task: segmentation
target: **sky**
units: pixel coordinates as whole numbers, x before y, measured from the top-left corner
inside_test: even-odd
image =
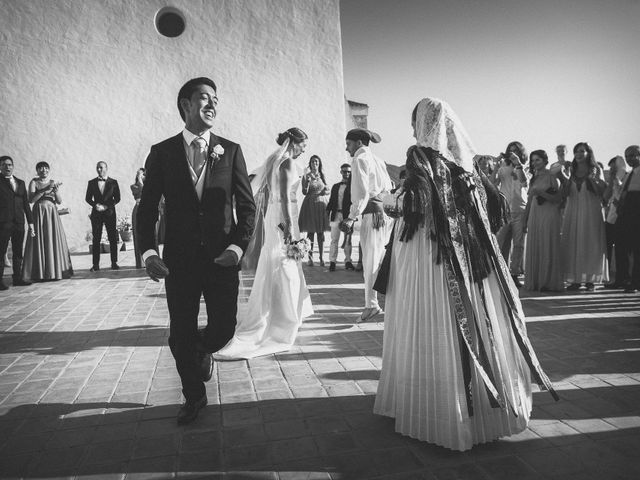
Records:
[[[597,160],[605,163],[615,155],[622,155],[626,146],[640,143],[640,0],[445,0],[340,0],[345,93],[348,99],[369,105],[369,128],[382,135],[382,142],[375,147],[376,153],[389,164],[404,164],[406,148],[414,143],[410,122],[411,111],[421,98],[434,97],[447,101],[460,117],[479,153],[497,155],[512,140],[520,140],[528,151],[544,148],[555,162],[555,145],[563,143],[571,149],[577,142],[586,141],[592,146]]]

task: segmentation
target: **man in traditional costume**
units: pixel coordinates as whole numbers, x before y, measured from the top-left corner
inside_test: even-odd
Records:
[[[360,239],[362,254],[363,270],[365,290],[365,307],[360,317],[360,321],[365,321],[383,312],[377,300],[377,292],[372,289],[382,260],[385,252],[385,246],[388,240],[390,223],[383,210],[382,197],[383,193],[391,190],[392,184],[384,162],[373,154],[369,146],[370,142],[377,143],[382,139],[377,133],[361,128],[349,130],[346,137],[346,149],[353,158],[352,164],[351,193],[351,206],[348,217],[342,221],[342,229],[349,232],[357,218],[361,216]]]

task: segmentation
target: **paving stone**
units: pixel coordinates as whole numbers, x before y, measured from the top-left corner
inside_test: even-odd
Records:
[[[269,439],[277,440],[307,436],[311,433],[310,432],[304,420],[300,419],[295,419],[291,420],[288,420],[264,423],[265,431]]]
[[[304,322],[292,351],[246,361],[215,362],[213,379],[206,384],[209,403],[192,425],[177,427],[175,417],[183,399],[174,360],[167,345],[168,317],[163,287],[148,281],[138,272],[125,266],[134,259],[123,252],[122,270],[116,275],[88,277],[89,255],[73,257],[79,275],[67,281],[8,291],[0,316],[0,335],[13,335],[10,349],[0,350],[0,463],[3,475],[30,478],[45,477],[138,478],[357,478],[381,480],[462,478],[495,479],[561,478],[565,479],[639,478],[640,373],[634,360],[640,299],[599,290],[594,295],[522,295],[530,337],[545,368],[563,399],[558,403],[534,385],[534,405],[529,430],[462,452],[455,452],[396,434],[393,419],[372,414],[381,363],[383,321],[353,325],[362,305],[362,276],[357,273],[304,267],[317,314]],[[108,304],[99,302],[105,295],[113,301]],[[199,321],[206,321],[203,308]]]

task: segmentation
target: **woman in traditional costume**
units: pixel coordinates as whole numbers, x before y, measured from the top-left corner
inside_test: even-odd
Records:
[[[395,418],[396,432],[462,452],[474,445],[521,432],[528,426],[532,404],[530,371],[539,384],[556,396],[548,379],[541,368],[527,336],[523,312],[515,286],[500,252],[486,212],[486,195],[480,174],[473,166],[474,149],[459,119],[444,101],[426,98],[419,103],[413,113],[413,125],[417,144],[408,149],[406,166],[407,174],[401,199],[402,215],[395,224],[387,291],[382,370],[373,413]]]

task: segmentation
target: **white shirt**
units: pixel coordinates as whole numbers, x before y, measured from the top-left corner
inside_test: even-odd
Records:
[[[17,183],[14,176],[12,174],[10,177],[6,177],[10,184],[14,192],[18,191],[17,190]]]
[[[109,177],[104,177],[104,181],[100,181],[99,176],[98,178],[98,187],[100,191],[101,194],[104,194],[105,184],[106,186],[106,181],[108,178]]]
[[[349,218],[353,219],[362,214],[370,198],[374,197],[392,188],[391,181],[386,169],[384,162],[373,154],[369,146],[363,146],[356,151],[352,162],[351,191],[351,200],[352,204],[350,209]]]
[[[528,186],[526,180],[524,183],[519,180],[518,175],[513,165],[504,165],[499,168],[497,176],[500,182],[499,189],[504,194],[512,212],[523,212],[526,207]]]
[[[206,131],[203,135],[196,135],[185,128],[182,133],[185,144],[185,151],[188,162],[191,175],[193,181],[196,174],[191,165],[190,158],[192,154],[191,144],[195,138],[201,137],[206,141],[205,151],[208,151],[211,135],[210,131]],[[200,199],[201,199],[204,185],[204,181],[206,168],[203,168],[200,175],[195,182],[196,190]],[[225,249],[235,252],[239,263],[244,251],[239,246],[232,244]],[[153,249],[149,249],[142,254],[143,262],[150,256],[159,254]]]
[[[345,183],[341,183],[339,187],[338,194],[338,209],[341,213],[342,212],[342,208],[344,197],[344,192],[346,191],[346,187],[347,185]]]

